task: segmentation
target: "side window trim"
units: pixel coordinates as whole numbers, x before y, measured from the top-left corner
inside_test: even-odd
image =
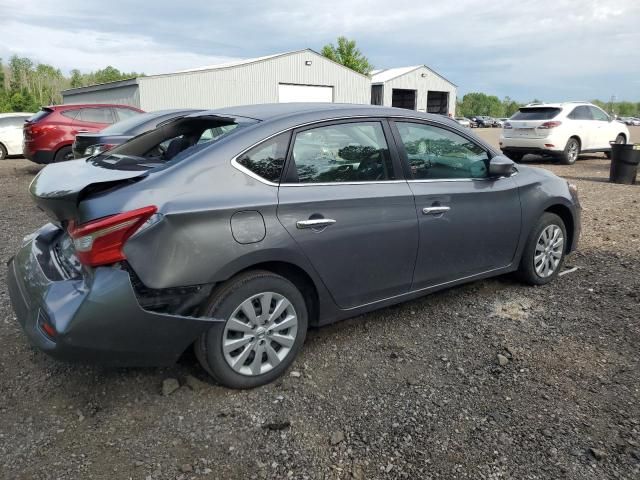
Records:
[[[357,118],[347,118],[323,121],[298,127],[292,129],[292,134],[289,140],[289,145],[280,184],[282,186],[331,186],[351,184],[392,183],[405,182],[404,172],[401,166],[399,155],[396,149],[395,140],[387,119],[383,117],[359,117]],[[295,141],[297,135],[302,132],[328,126],[339,125],[351,123],[371,123],[373,122],[380,123],[381,125],[389,153],[392,163],[395,179],[390,180],[347,182],[336,182],[300,183],[298,180],[296,167],[293,158],[293,148]]]
[[[489,178],[476,178],[472,177],[458,178],[424,179],[418,179],[414,178],[409,165],[407,152],[396,123],[409,123],[422,124],[428,126],[445,130],[455,134],[469,141],[484,151],[485,151],[489,160],[494,156],[493,152],[484,145],[479,143],[464,132],[460,132],[446,125],[436,123],[421,119],[415,118],[400,119],[396,118],[390,118],[389,121],[393,134],[395,145],[402,163],[403,171],[408,182],[423,183],[435,182],[470,181],[495,181],[495,179]]]

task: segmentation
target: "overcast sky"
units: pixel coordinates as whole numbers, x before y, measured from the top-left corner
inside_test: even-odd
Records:
[[[614,95],[619,99],[640,101],[640,0],[384,0],[270,0],[217,1],[159,0],[140,2],[121,0],[0,0],[0,58],[17,54],[55,65],[67,73],[72,67],[87,71],[111,65],[125,71],[160,73],[309,47],[318,50],[341,34],[353,38],[377,69],[425,63],[458,85],[460,96],[471,91],[481,91],[524,101],[537,98],[545,101],[607,99]]]

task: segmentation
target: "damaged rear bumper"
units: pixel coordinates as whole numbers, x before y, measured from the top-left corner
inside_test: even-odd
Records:
[[[39,231],[34,238],[28,241],[8,264],[8,280],[10,299],[19,322],[32,344],[49,355],[62,360],[91,362],[117,366],[155,366],[172,364],[197,337],[213,325],[218,320],[187,317],[146,311],[139,304],[128,273],[120,268],[100,267],[87,273],[81,278],[73,279],[58,278],[51,264],[54,260],[48,257],[46,238],[55,234],[56,226],[48,225]]]

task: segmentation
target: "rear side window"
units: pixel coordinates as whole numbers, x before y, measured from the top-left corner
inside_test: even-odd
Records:
[[[549,107],[523,107],[510,118],[513,120],[548,120],[552,119],[556,116],[561,112],[561,108]]]
[[[593,118],[590,110],[588,106],[577,106],[567,117],[574,120],[592,120]]]
[[[391,180],[395,178],[392,162],[381,123],[377,122],[356,122],[315,128],[298,133],[295,138],[292,155],[298,182],[303,183],[320,183],[378,181]]]
[[[244,167],[260,177],[271,182],[277,183],[280,179],[285,161],[290,135],[290,133],[283,133],[272,138],[253,148],[238,158],[237,162]]]
[[[489,158],[486,150],[469,140],[451,131],[430,125],[404,122],[397,122],[397,127],[407,155],[407,159],[414,179],[446,179],[469,178],[486,178],[488,173],[488,166]]]
[[[85,108],[80,110],[80,114],[77,119],[84,122],[97,123],[109,124],[114,123],[114,121],[111,110],[110,108]]]
[[[78,117],[80,113],[80,110],[76,109],[74,110],[66,110],[61,112],[61,115],[71,119],[75,121]]]

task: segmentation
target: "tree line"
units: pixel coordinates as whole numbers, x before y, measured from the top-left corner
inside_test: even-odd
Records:
[[[471,117],[481,115],[497,118],[510,118],[518,109],[527,104],[517,102],[509,97],[505,97],[501,100],[496,96],[478,92],[467,93],[461,100],[457,99],[456,112],[456,116]],[[624,117],[631,116],[640,116],[640,102],[637,103],[625,101],[617,102],[606,102],[596,99],[590,101],[609,113]],[[530,103],[542,103],[537,99],[533,99]]]
[[[5,65],[0,58],[0,112],[37,112],[41,106],[62,103],[61,91],[66,89],[131,78],[142,75],[135,72],[127,73],[110,66],[103,69],[87,73],[82,73],[76,69],[72,70],[70,76],[64,75],[61,70],[51,65],[38,63],[26,57],[20,57],[14,54]]]

